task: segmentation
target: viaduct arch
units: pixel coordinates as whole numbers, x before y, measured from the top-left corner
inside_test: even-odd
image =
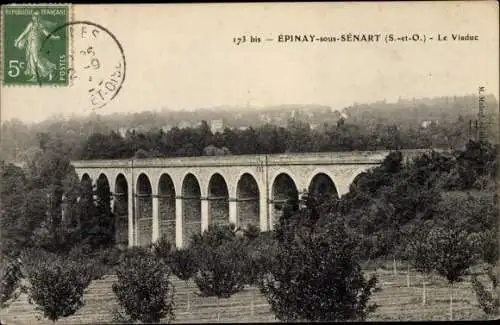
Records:
[[[112,207],[115,214],[116,241],[130,246],[147,245],[163,237],[180,247],[188,245],[192,235],[203,231],[211,224],[224,224],[233,223],[238,227],[256,226],[262,231],[272,230],[285,202],[297,202],[300,196],[305,192],[332,197],[339,197],[348,192],[352,182],[361,174],[381,163],[390,151],[374,151],[370,152],[343,152],[269,155],[217,156],[168,158],[78,161],[72,162],[83,184],[106,181],[113,195]],[[422,154],[425,150],[402,151],[406,159]]]

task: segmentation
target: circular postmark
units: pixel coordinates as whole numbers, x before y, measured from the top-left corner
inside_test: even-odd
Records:
[[[69,27],[74,47],[68,56],[67,75],[70,87],[76,87],[85,92],[85,96],[88,103],[87,107],[92,110],[98,109],[104,106],[111,101],[117,96],[121,89],[125,79],[126,69],[126,62],[124,52],[122,46],[113,33],[104,27],[96,23],[88,21],[72,21],[56,28],[46,37],[41,47],[41,51],[46,51],[50,49],[44,49],[45,41],[49,39],[51,35],[57,34],[58,30]]]

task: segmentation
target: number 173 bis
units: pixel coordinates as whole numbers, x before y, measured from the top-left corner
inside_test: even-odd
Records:
[[[255,43],[259,43],[261,42],[261,38],[256,36],[250,36],[248,37],[244,35],[242,36],[234,37],[233,39],[233,43],[236,43],[234,44],[239,45],[246,42]]]

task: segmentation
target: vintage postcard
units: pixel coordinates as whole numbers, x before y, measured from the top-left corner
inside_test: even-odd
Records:
[[[0,77],[0,323],[11,324],[150,322],[394,321],[433,320],[479,320],[499,318],[499,255],[497,180],[499,144],[499,6],[497,1],[432,1],[420,2],[115,4],[93,5],[62,3],[1,5]]]

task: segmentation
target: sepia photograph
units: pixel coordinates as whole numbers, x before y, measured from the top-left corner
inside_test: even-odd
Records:
[[[493,320],[500,318],[499,211],[497,181],[497,158],[500,152],[499,81],[499,3],[494,1],[351,2],[307,2],[136,4],[6,4],[1,6],[0,81],[0,324],[82,324],[314,322],[348,322]]]

